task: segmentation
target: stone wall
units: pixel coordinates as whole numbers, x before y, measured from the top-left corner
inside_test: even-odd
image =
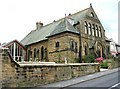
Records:
[[[50,38],[49,37],[48,44],[49,57],[49,61],[56,61],[61,60],[59,61],[64,61],[65,57],[67,59],[69,63],[73,63],[75,58],[78,58],[79,56],[79,36],[71,33],[66,33],[58,35],[57,35]],[[76,52],[70,49],[70,41],[72,40],[77,43],[77,51]],[[56,48],[55,45],[56,42],[59,42],[59,46],[60,44],[59,48]]]
[[[115,68],[120,67],[120,60],[119,59],[115,59],[111,61],[109,60],[107,61],[108,69],[112,69]]]
[[[2,87],[30,87],[43,85],[59,81],[63,80],[72,79],[70,78],[86,75],[92,73],[98,72],[100,71],[100,67],[99,64],[95,63],[88,63],[90,64],[85,63],[79,64],[81,63],[73,64],[55,64],[45,63],[47,64],[40,62],[28,62],[18,63],[12,60],[11,56],[8,54],[6,49],[4,50],[2,50],[0,54],[1,54],[2,58],[1,56],[0,62],[2,63],[2,77],[1,81],[2,83]]]

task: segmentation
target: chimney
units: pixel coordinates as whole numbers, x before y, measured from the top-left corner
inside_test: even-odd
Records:
[[[43,23],[41,23],[41,20],[40,22],[36,22],[36,29],[38,29],[42,27],[43,27]]]

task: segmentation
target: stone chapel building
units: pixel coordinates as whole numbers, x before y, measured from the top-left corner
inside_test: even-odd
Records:
[[[39,22],[36,23],[36,29],[31,31],[21,42],[27,49],[27,61],[47,61],[51,62],[55,61],[64,61],[65,59],[68,60],[69,63],[71,63],[75,61],[75,58],[79,58],[81,57],[80,54],[82,54],[82,56],[87,55],[92,51],[95,52],[99,50],[99,56],[103,56],[103,54],[106,54],[106,47],[105,34],[105,30],[100,21],[91,4],[90,3],[90,7],[78,12],[74,14],[70,14],[61,19],[57,20],[59,21],[54,21],[51,23],[47,25],[43,26],[43,23]]]

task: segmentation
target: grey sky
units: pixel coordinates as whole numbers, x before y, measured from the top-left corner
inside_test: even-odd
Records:
[[[21,40],[32,30],[34,30],[36,27],[36,22],[39,21],[43,22],[44,24],[45,25],[50,23],[54,21],[52,20],[57,20],[65,16],[65,12],[68,15],[70,13],[72,14],[82,10],[89,7],[89,4],[92,3],[92,5],[101,22],[104,27],[106,31],[106,35],[108,38],[112,38],[116,41],[114,42],[118,42],[118,1],[120,0],[1,0],[0,3],[0,12],[1,10],[0,19],[0,41],[1,43],[6,42],[12,41],[12,40],[16,39],[20,41]]]

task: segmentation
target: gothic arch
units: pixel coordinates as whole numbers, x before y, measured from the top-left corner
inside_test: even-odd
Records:
[[[88,53],[89,47],[87,42],[84,42],[83,46],[84,48],[84,54],[87,55],[88,55]]]
[[[39,49],[37,49],[37,54],[36,52],[37,57],[36,55],[38,61],[39,57]]]
[[[99,41],[97,44],[96,50],[96,54],[97,52],[98,57],[102,57],[103,55],[103,47],[101,43]]]
[[[41,60],[45,59],[44,58],[44,47],[42,45],[41,50]]]
[[[88,25],[86,21],[84,23],[85,34],[88,34]]]
[[[36,55],[37,57],[36,52],[37,54],[37,49],[35,47],[34,50],[34,60],[36,60]]]
[[[31,60],[32,56],[32,51],[30,50],[28,50],[28,61],[33,61]]]

